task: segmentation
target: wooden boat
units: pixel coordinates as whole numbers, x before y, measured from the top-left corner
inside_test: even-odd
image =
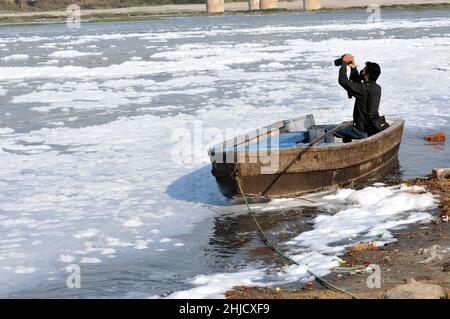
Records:
[[[228,197],[240,197],[236,176],[238,176],[247,197],[291,197],[313,192],[333,190],[339,187],[351,186],[354,182],[361,178],[377,171],[390,162],[397,158],[404,126],[404,119],[387,119],[390,127],[379,133],[364,139],[353,141],[349,143],[342,143],[341,139],[329,136],[313,146],[309,143],[325,132],[325,125],[316,125],[312,115],[306,116],[278,122],[226,141],[213,147],[208,151],[212,165],[212,173],[215,177],[221,192]]]

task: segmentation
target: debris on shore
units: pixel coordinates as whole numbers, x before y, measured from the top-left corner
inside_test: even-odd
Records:
[[[405,182],[405,184],[410,185],[424,186],[428,188],[435,195],[439,196],[441,204],[442,212],[442,217],[443,221],[447,221],[450,216],[450,168],[436,168],[438,169],[433,169],[432,174],[423,178],[420,178]]]
[[[320,290],[308,288],[308,289],[293,290],[289,289],[266,287],[247,287],[241,286],[235,287],[224,294],[227,299],[350,299],[351,297],[346,294],[330,290],[320,289]]]
[[[410,186],[424,186],[439,198],[441,218],[437,218],[434,222],[427,224],[419,224],[412,226],[405,231],[395,233],[396,241],[379,248],[375,243],[357,244],[341,257],[344,261],[342,269],[350,270],[346,272],[336,271],[328,275],[326,279],[336,285],[354,293],[360,298],[423,299],[450,298],[450,225],[447,221],[450,213],[450,172],[448,168],[434,169],[432,174],[426,177],[403,182]],[[348,295],[323,288],[318,285],[299,289],[288,288],[256,287],[235,287],[225,293],[226,298],[233,299],[349,299]],[[380,288],[369,288],[367,284],[369,273],[361,270],[372,264],[381,266],[381,283]]]

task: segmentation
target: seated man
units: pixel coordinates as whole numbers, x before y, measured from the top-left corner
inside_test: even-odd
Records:
[[[362,71],[358,74],[354,58],[352,55],[347,54],[343,56],[343,61],[339,71],[339,83],[348,93],[349,98],[355,97],[355,101],[353,113],[353,121],[352,125],[338,130],[333,134],[337,137],[342,138],[344,143],[350,142],[354,139],[360,139],[367,138],[371,133],[372,125],[370,120],[379,116],[378,112],[381,95],[381,88],[376,82],[381,72],[380,67],[377,63],[367,62]],[[347,76],[347,64],[351,69],[350,80]],[[332,130],[335,126],[326,127],[326,131]]]

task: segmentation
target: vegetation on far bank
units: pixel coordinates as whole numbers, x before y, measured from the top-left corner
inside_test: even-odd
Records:
[[[125,8],[128,7],[140,7],[162,5],[196,4],[204,4],[206,0],[0,0],[0,11],[19,12],[38,12],[43,11],[64,10],[71,4],[78,4],[82,10],[97,9]],[[439,8],[446,8],[450,7],[450,4],[426,4],[408,5],[396,4],[398,5],[387,6],[392,9],[414,9],[418,10],[422,9]],[[247,0],[225,0],[225,2],[242,2]],[[329,11],[330,9],[324,8],[318,11]],[[343,8],[341,9],[334,9],[338,11],[349,9],[351,8]],[[360,9],[366,7],[354,7],[351,9]],[[295,1],[293,0],[283,0],[286,1]]]
[[[60,10],[64,10],[69,4],[78,4],[81,9],[93,9],[116,8],[139,6],[164,5],[171,4],[185,4],[204,3],[204,0],[0,0],[0,10],[13,11],[37,11]]]
[[[99,9],[120,8],[145,6],[164,5],[191,4],[196,4],[205,3],[205,0],[0,0],[0,11],[9,11],[24,12],[41,11],[64,10],[71,4],[75,4],[79,5],[81,9]],[[246,0],[225,0],[225,2],[237,2],[244,1]],[[285,0],[289,2],[294,0]]]

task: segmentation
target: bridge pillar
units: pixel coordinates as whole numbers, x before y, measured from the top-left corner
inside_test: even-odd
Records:
[[[224,11],[224,0],[206,0],[206,9],[207,13],[223,13]]]
[[[278,0],[260,0],[260,8],[261,10],[278,9]]]
[[[249,10],[251,11],[255,10],[259,10],[260,8],[260,0],[248,0]]]
[[[319,10],[321,7],[320,0],[307,0],[307,3],[306,10]]]

